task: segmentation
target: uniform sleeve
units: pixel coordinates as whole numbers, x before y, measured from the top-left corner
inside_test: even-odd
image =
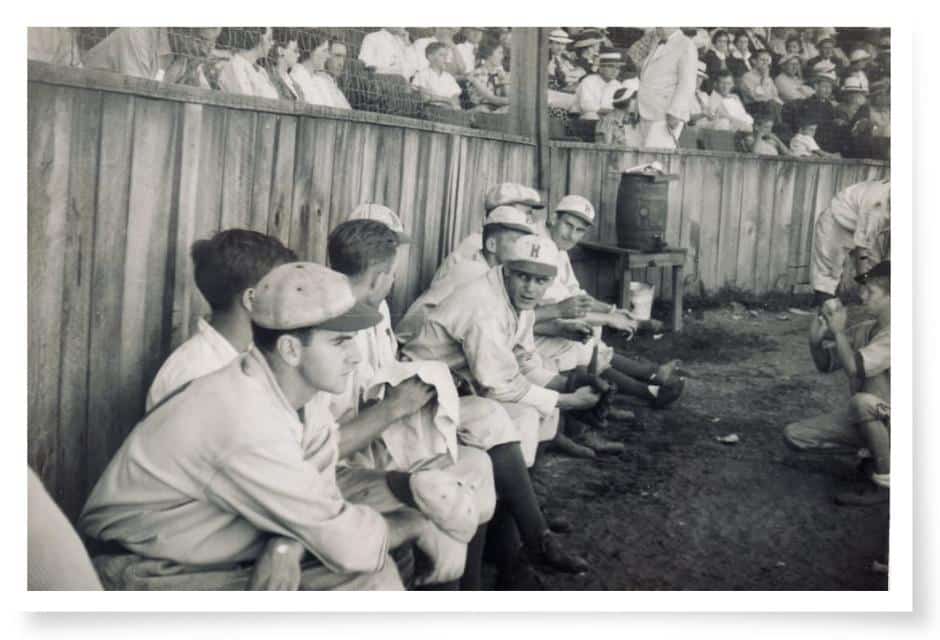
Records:
[[[524,398],[543,413],[551,413],[557,403],[557,393],[545,389],[546,393],[529,393],[535,385],[524,374],[514,352],[499,342],[498,337],[502,331],[495,321],[485,317],[478,317],[469,323],[469,327],[462,340],[463,350],[473,377],[486,396],[498,401],[511,402],[522,402]]]
[[[370,508],[345,502],[335,484],[335,480],[320,472],[313,461],[305,462],[300,454],[300,448],[288,444],[270,443],[240,449],[227,456],[206,489],[208,498],[225,510],[238,514],[260,530],[297,539],[332,571],[340,573],[374,572],[383,568],[388,548],[388,530],[383,518]]]
[[[754,75],[749,72],[741,76],[739,83],[739,89],[742,97],[752,101],[756,100],[755,91],[756,87],[753,79]]]
[[[886,330],[878,333],[868,344],[857,350],[858,359],[861,364],[859,376],[863,378],[870,378],[878,375],[890,369],[890,331]]]

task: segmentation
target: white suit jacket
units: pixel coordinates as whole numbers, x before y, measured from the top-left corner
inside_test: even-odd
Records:
[[[697,70],[697,52],[695,46],[690,39],[677,30],[667,40],[665,44],[656,47],[641,65],[638,104],[640,116],[646,120],[664,121],[667,113],[688,122],[691,102],[694,96]]]

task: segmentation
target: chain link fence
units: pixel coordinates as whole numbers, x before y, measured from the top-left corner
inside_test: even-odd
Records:
[[[28,58],[54,64],[100,69],[168,83],[202,87],[209,90],[303,102],[328,107],[375,112],[508,132],[511,28],[428,28],[208,27],[82,28],[29,28],[28,33]]]

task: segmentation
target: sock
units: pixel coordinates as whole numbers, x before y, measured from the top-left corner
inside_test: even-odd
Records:
[[[464,573],[459,582],[459,586],[460,590],[482,590],[482,560],[487,534],[487,525],[483,524],[478,528],[476,533],[467,546],[467,553]]]
[[[495,489],[499,500],[511,515],[526,546],[533,550],[539,549],[542,535],[548,528],[540,509],[532,486],[530,477],[524,461],[519,443],[513,442],[495,446],[488,451],[492,461]]]

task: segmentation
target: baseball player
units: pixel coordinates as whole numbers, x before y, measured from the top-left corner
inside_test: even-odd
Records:
[[[346,393],[336,397],[330,406],[339,419],[341,444],[346,438],[343,432],[368,413],[381,417],[375,423],[386,425],[384,431],[358,427],[362,433],[358,453],[348,459],[350,463],[376,468],[396,468],[395,440],[401,436],[388,427],[389,417],[399,415],[392,396],[400,387],[388,388],[383,382],[387,371],[406,366],[423,366],[420,362],[398,362],[397,342],[391,329],[386,297],[392,286],[399,246],[409,241],[396,214],[383,205],[361,205],[347,222],[342,223],[331,232],[328,243],[330,265],[349,277],[357,299],[378,311],[384,318],[379,324],[355,335],[363,358],[353,375]],[[550,531],[540,511],[526,468],[518,431],[502,405],[490,399],[471,395],[459,398],[458,459],[455,469],[473,464],[480,455],[486,460],[485,470],[495,485],[501,504],[522,532],[529,558],[540,564],[565,571],[580,572],[588,567],[582,559],[566,553]],[[478,589],[480,585],[479,566],[483,541],[482,534],[471,543],[462,588]],[[441,393],[435,401],[429,392],[430,387],[417,380],[417,385],[426,391],[421,397],[428,403],[444,402],[448,386],[458,395],[448,374],[445,380],[434,381]],[[427,450],[414,454],[434,437],[408,438],[412,456],[433,456],[437,451]],[[510,567],[503,567],[505,575]]]
[[[582,289],[573,270],[568,253],[583,237],[595,220],[595,209],[587,199],[578,195],[566,195],[559,202],[549,222],[550,235],[558,248],[558,274],[546,293],[544,300],[549,306],[562,300],[579,297],[589,299],[588,309],[575,320],[557,318],[556,307],[539,307],[536,311],[536,345],[542,358],[555,364],[557,370],[566,371],[589,364],[596,344],[598,348],[600,369],[604,378],[615,384],[619,392],[645,399],[655,408],[667,407],[681,395],[685,383],[674,373],[679,361],[674,360],[657,367],[638,362],[616,353],[600,340],[599,331],[594,329],[605,326],[624,331],[635,331],[639,324],[629,312],[593,298]]]
[[[867,181],[855,184],[837,193],[832,199],[828,208],[819,215],[815,224],[811,279],[818,305],[834,295],[840,282],[846,257],[853,257],[857,274],[868,272],[876,263],[890,258],[890,179]]]
[[[134,428],[97,483],[82,512],[78,526],[89,537],[112,543],[123,552],[95,559],[106,588],[185,589],[401,589],[403,585],[388,551],[421,539],[431,523],[464,544],[474,535],[479,515],[470,489],[446,471],[390,472],[369,488],[388,508],[382,511],[345,500],[336,481],[335,467],[338,456],[335,425],[324,410],[311,422],[300,419],[317,392],[341,393],[359,357],[352,338],[355,332],[375,325],[381,318],[374,310],[356,302],[346,277],[314,263],[288,263],[275,268],[259,282],[252,297],[250,317],[254,347],[220,370],[197,379],[158,405]]]
[[[888,501],[890,479],[890,261],[883,261],[867,272],[856,277],[864,307],[875,319],[846,328],[846,310],[837,298],[827,301],[810,327],[810,351],[817,368],[824,373],[842,369],[848,377],[851,395],[847,409],[787,425],[784,430],[785,443],[797,450],[861,455],[863,462],[860,467],[870,480],[861,491],[843,493],[835,496],[836,502],[845,505],[869,505]]]

